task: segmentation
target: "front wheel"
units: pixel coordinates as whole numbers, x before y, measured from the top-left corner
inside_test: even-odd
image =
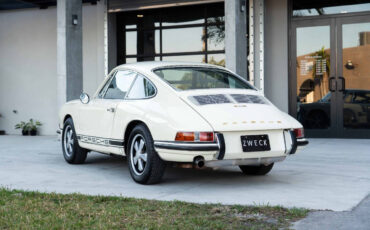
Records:
[[[135,127],[130,134],[127,149],[127,156],[130,173],[132,177],[137,183],[144,184],[154,184],[160,182],[165,170],[165,162],[159,157],[154,148],[153,140],[148,128],[142,124]]]
[[[62,143],[63,155],[66,161],[71,164],[83,164],[87,156],[87,150],[82,148],[79,146],[74,126],[72,118],[68,118],[65,122],[64,124],[62,136]]]
[[[255,166],[245,165],[241,165],[239,166],[242,172],[247,175],[265,175],[269,173],[273,167],[274,164],[273,163],[271,164],[266,166],[264,165]]]

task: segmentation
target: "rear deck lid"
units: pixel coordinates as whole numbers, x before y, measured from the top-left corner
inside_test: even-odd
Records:
[[[282,112],[278,109],[260,93],[254,90],[226,89],[209,89],[207,90],[196,90],[179,92],[180,97],[190,106],[200,114],[204,119],[208,121],[215,131],[242,131],[246,130],[279,129],[292,128],[292,121],[296,126],[300,126],[300,124],[288,115]]]

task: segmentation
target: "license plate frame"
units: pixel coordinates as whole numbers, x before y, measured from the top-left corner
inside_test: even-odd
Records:
[[[245,135],[241,136],[241,143],[243,151],[244,152],[257,152],[270,151],[271,149],[269,138],[267,134],[262,134],[260,135]]]

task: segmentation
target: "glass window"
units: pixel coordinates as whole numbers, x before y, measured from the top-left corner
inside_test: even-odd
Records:
[[[224,65],[224,58],[218,58],[219,55],[224,56],[225,50],[225,20],[224,3],[219,3],[165,8],[117,13],[117,20],[118,28],[122,28],[122,33],[118,33],[118,41],[125,41],[125,47],[124,52],[119,52],[117,59],[119,64],[146,61],[160,60],[169,61],[205,62],[211,60],[212,64]],[[212,54],[207,53],[212,50]]]
[[[144,77],[140,75],[138,75],[127,97],[127,98],[132,99],[141,99],[150,97],[154,95],[155,93],[155,89],[151,82]]]
[[[104,97],[106,99],[124,99],[126,95],[127,92],[136,76],[136,73],[134,73],[130,71],[118,71],[115,75],[111,81],[107,90]]]
[[[204,63],[205,61],[205,55],[184,55],[180,56],[165,56],[161,59],[164,61],[169,61],[186,62],[191,62]]]
[[[211,54],[209,55],[208,56],[208,63],[210,64],[217,65],[225,67],[225,54]]]
[[[159,77],[163,79],[169,84],[176,89],[181,90],[206,89],[219,88],[229,88],[250,89],[254,89],[250,84],[227,72],[215,69],[205,68],[184,67],[182,68],[170,68],[158,69],[154,71]]]
[[[203,5],[199,5],[197,6],[188,6],[169,8],[164,8],[162,11],[162,26],[177,26],[194,24],[205,23],[205,13],[204,15],[205,6]]]
[[[293,16],[297,17],[308,16],[316,16],[334,14],[341,14],[359,12],[370,11],[370,3],[361,3],[361,1],[354,0],[344,1],[309,1],[293,0]]]
[[[203,35],[204,31],[203,27],[195,27],[193,28],[188,28],[170,29],[166,29],[162,31],[163,39],[162,37],[163,43],[163,53],[179,52],[200,51],[204,50]],[[181,39],[181,44],[180,42]]]
[[[217,25],[212,25],[207,27],[207,33],[208,37],[207,41],[208,45],[208,50],[212,51],[217,50],[223,50],[225,49],[225,45],[224,41],[225,37],[225,25],[223,24],[219,24]]]
[[[126,32],[126,54],[129,55],[136,55],[137,53],[137,32],[135,31],[129,31],[131,32]]]

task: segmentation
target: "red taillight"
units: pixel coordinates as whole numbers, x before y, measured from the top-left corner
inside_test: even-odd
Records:
[[[199,135],[199,141],[213,142],[214,140],[214,133],[212,132],[200,132]]]
[[[302,128],[298,129],[294,129],[294,131],[296,138],[303,138],[304,136],[304,129]]]
[[[209,142],[213,142],[214,140],[214,133],[212,132],[177,132],[175,139],[175,141],[187,141],[194,142],[192,141]]]

